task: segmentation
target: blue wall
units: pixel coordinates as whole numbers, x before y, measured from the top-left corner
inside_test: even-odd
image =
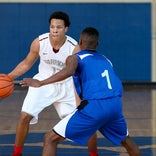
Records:
[[[17,64],[20,61],[24,58],[29,50],[29,47],[33,39],[39,35],[48,31],[49,31],[49,26],[48,19],[50,14],[55,11],[60,10],[67,12],[70,16],[71,22],[72,23],[70,28],[68,34],[78,40],[79,39],[79,35],[82,29],[87,26],[94,26],[99,30],[100,34],[100,44],[98,48],[100,52],[105,54],[109,58],[110,58],[119,77],[124,81],[151,81],[151,3],[60,3],[0,3],[0,69],[0,73],[7,73],[13,69]],[[18,79],[20,79],[23,77],[29,77],[33,75],[37,72],[37,62],[30,71],[23,76]]]

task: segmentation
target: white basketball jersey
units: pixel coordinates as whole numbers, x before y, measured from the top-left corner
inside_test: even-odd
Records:
[[[65,62],[67,57],[72,54],[74,49],[77,44],[77,41],[72,38],[68,36],[66,36],[66,40],[64,44],[62,46],[57,53],[53,51],[53,48],[50,42],[49,35],[49,33],[46,33],[39,36],[40,46],[40,50],[39,54],[40,56],[39,73],[38,73],[43,79],[47,78],[52,75],[53,75],[64,68],[65,66]]]

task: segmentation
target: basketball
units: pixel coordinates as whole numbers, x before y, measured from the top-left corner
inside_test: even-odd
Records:
[[[12,93],[14,90],[14,83],[12,79],[6,74],[0,74],[0,98],[5,98],[12,94]]]

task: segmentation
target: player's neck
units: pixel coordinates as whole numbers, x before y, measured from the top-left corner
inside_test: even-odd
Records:
[[[51,44],[55,52],[56,51],[57,51],[62,47],[66,40],[66,36],[65,36],[59,40],[55,40],[49,39],[51,40]]]

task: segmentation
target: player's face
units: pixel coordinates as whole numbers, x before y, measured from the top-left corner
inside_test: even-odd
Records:
[[[57,19],[52,19],[50,25],[50,36],[53,41],[59,41],[63,38],[64,38],[66,33],[68,29],[68,27],[65,27],[64,22],[63,20]]]

